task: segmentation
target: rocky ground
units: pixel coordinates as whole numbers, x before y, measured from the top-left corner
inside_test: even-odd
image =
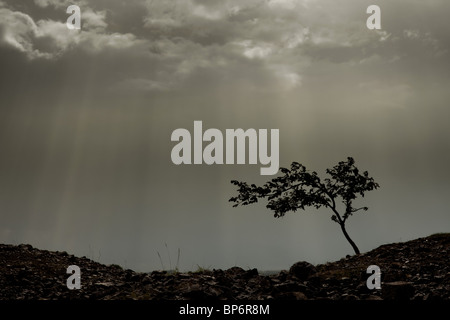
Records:
[[[30,245],[0,245],[0,300],[60,300],[64,299],[77,300],[200,300],[324,300],[450,300],[450,234],[437,234],[407,242],[383,245],[369,252],[354,256],[348,256],[338,261],[315,266],[305,262],[298,262],[289,269],[273,275],[260,275],[257,269],[246,270],[236,267],[225,270],[209,270],[185,273],[154,271],[150,273],[141,273],[123,269],[116,265],[102,265],[85,257],[79,258],[64,252],[52,252],[34,248]],[[381,289],[369,290],[366,285],[367,274],[366,270],[369,265],[378,265],[381,269]],[[78,265],[81,270],[81,290],[69,290],[65,284],[70,275],[65,272],[69,265]]]

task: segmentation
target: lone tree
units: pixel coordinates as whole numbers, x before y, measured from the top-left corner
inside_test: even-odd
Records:
[[[315,171],[310,172],[301,164],[293,162],[290,169],[280,167],[280,171],[285,175],[273,179],[262,186],[250,185],[232,179],[231,183],[238,186],[238,196],[230,198],[229,202],[236,202],[233,206],[246,205],[258,202],[258,198],[267,198],[268,202],[266,207],[274,211],[274,217],[278,218],[284,216],[286,212],[295,211],[311,206],[316,208],[327,207],[333,212],[331,219],[339,224],[344,235],[357,255],[361,252],[346,231],[345,224],[348,218],[356,212],[362,210],[367,211],[368,207],[353,208],[353,202],[359,194],[364,198],[364,192],[379,188],[379,184],[364,171],[361,175],[352,157],[348,157],[346,161],[341,161],[331,169],[327,169],[326,173],[330,176],[322,181]],[[337,206],[339,197],[344,206],[345,212],[339,213]]]

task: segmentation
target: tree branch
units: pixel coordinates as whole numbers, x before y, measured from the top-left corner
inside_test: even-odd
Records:
[[[350,212],[354,213],[360,210],[362,210],[367,211],[368,209],[368,207],[360,207],[362,208],[352,209],[352,211]]]
[[[343,225],[345,222],[341,217],[338,211],[333,207],[331,207],[331,208],[335,215],[337,219],[336,222],[341,225]]]

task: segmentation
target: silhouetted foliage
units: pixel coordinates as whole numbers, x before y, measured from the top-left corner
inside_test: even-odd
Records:
[[[352,246],[356,254],[360,253],[358,248],[346,232],[345,225],[346,220],[356,212],[362,210],[367,211],[368,207],[353,208],[353,201],[359,195],[364,197],[365,192],[376,189],[380,186],[369,175],[366,170],[361,174],[352,157],[348,157],[346,161],[342,161],[332,168],[325,171],[330,176],[322,180],[315,171],[309,171],[302,165],[296,162],[292,163],[290,168],[280,168],[282,175],[273,179],[262,186],[250,185],[245,182],[241,182],[234,180],[230,182],[238,187],[239,196],[233,197],[228,201],[234,202],[233,208],[239,205],[246,205],[258,202],[259,198],[267,199],[268,203],[266,207],[274,211],[274,217],[278,218],[284,216],[286,212],[295,211],[311,206],[317,208],[326,207],[332,210],[333,214],[331,219],[339,224],[346,238]],[[342,214],[338,212],[337,203],[339,197],[344,206],[345,210]]]

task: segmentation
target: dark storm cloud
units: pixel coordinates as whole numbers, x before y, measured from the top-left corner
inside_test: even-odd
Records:
[[[250,83],[256,79],[267,79],[265,88],[291,89],[300,86],[305,69],[315,60],[329,60],[334,63],[358,63],[363,67],[377,58],[382,61],[405,59],[405,48],[409,56],[414,55],[411,64],[420,59],[438,56],[445,61],[447,44],[433,31],[421,31],[421,27],[400,29],[387,13],[386,25],[398,28],[372,32],[360,26],[366,16],[354,8],[363,10],[364,6],[348,2],[349,10],[338,9],[330,2],[290,1],[234,1],[214,2],[180,1],[129,1],[125,10],[118,1],[100,2],[84,1],[80,3],[83,9],[83,28],[81,32],[68,32],[64,20],[36,19],[31,12],[27,13],[5,7],[2,11],[2,43],[25,54],[31,59],[62,59],[69,55],[73,65],[80,65],[79,72],[86,73],[83,64],[86,54],[103,61],[98,66],[98,72],[105,75],[104,79],[112,89],[128,90],[131,83],[134,90],[153,91],[175,89],[194,80],[206,79],[199,85],[216,84],[221,76],[227,83],[231,80],[227,73],[242,69],[246,70],[238,78]],[[35,8],[65,9],[66,1],[35,1]],[[417,21],[416,16],[411,14],[410,21]],[[113,76],[109,69],[117,71]],[[120,66],[127,66],[119,72]],[[216,76],[207,76],[213,72]],[[315,19],[318,14],[322,19]]]

